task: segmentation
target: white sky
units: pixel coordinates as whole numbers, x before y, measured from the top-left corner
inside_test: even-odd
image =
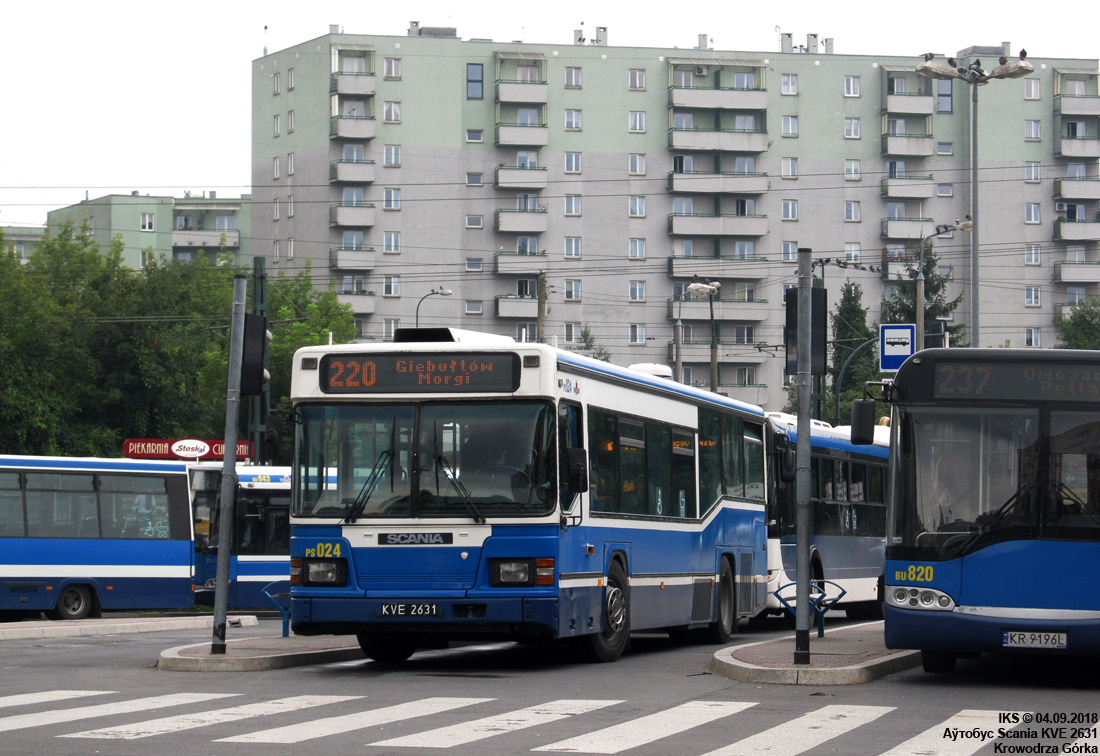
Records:
[[[778,27],[802,44],[808,32],[834,38],[838,54],[948,55],[972,45],[994,46],[1010,40],[1014,54],[1023,46],[1032,57],[1100,58],[1096,18],[1010,3],[950,3],[801,0],[696,0],[690,3],[590,0],[549,19],[564,3],[487,0],[472,3],[411,0],[408,4],[368,1],[353,3],[275,1],[172,4],[113,0],[60,2],[8,2],[2,13],[0,110],[0,226],[43,225],[49,209],[112,193],[144,193],[181,196],[186,191],[216,190],[224,197],[249,191],[251,60],[261,55],[265,43],[272,52],[327,33],[330,24],[341,24],[347,33],[404,35],[411,19],[425,26],[455,26],[460,37],[571,45],[573,29],[606,26],[612,46],[694,47],[699,33],[708,33],[716,50],[778,51]]]

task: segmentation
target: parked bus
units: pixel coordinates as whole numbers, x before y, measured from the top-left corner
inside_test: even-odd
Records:
[[[228,606],[237,609],[270,609],[274,606],[262,592],[266,585],[289,578],[290,508],[291,476],[290,467],[236,466],[238,484],[234,509],[233,536],[230,564]],[[205,463],[191,467],[196,554],[195,563],[195,604],[211,606],[214,602],[219,540],[218,516],[221,487],[221,463]]]
[[[823,583],[827,595],[837,596],[844,592],[835,608],[845,610],[848,617],[859,619],[881,619],[884,552],[886,519],[885,485],[889,448],[889,427],[876,426],[874,445],[853,446],[849,427],[834,427],[822,421],[811,420],[810,501],[811,510],[810,573],[812,582]],[[777,590],[792,607],[797,560],[796,533],[796,493],[793,475],[782,476],[782,454],[793,454],[797,439],[797,417],[782,413],[767,413],[778,457],[772,468],[775,480],[768,508],[768,612],[777,614],[786,610],[776,594]]]
[[[889,649],[920,649],[926,672],[950,672],[958,659],[984,653],[1042,652],[1061,655],[1100,653],[1100,595],[1094,578],[1100,559],[1100,352],[1062,350],[930,349],[910,357],[884,387],[883,398],[892,403],[893,452],[888,493],[885,608],[885,641]],[[853,439],[866,439],[872,414],[865,403],[853,409]]]
[[[647,374],[542,345],[451,329],[400,329],[391,343],[309,347],[295,353],[292,376],[295,429],[291,543],[292,625],[297,634],[355,634],[367,656],[378,661],[403,662],[416,650],[456,639],[577,639],[593,659],[612,662],[622,654],[632,630],[701,631],[713,642],[725,642],[738,622],[764,611],[767,479],[763,413],[759,408]]]

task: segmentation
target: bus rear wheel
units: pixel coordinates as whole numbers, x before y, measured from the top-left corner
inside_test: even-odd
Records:
[[[921,654],[922,666],[925,673],[945,674],[954,672],[956,665],[957,657],[953,654],[938,650],[922,649]]]
[[[629,587],[624,570],[618,561],[612,561],[609,569],[605,588],[602,630],[598,633],[588,636],[590,656],[594,662],[614,662],[623,654],[628,644],[630,628],[629,605]]]
[[[92,607],[91,593],[85,585],[71,585],[64,588],[60,593],[57,604],[55,609],[47,612],[48,617],[57,620],[76,620],[85,618],[90,614]]]
[[[415,642],[395,634],[377,634],[365,633],[357,633],[357,639],[362,650],[368,658],[383,664],[397,664],[407,661],[416,650]]]
[[[716,644],[724,644],[728,642],[736,627],[736,606],[735,583],[733,570],[728,559],[723,559],[721,564],[718,588],[718,612],[717,619],[706,628],[703,635],[705,642]]]

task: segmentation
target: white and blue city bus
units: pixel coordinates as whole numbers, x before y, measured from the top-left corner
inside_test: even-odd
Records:
[[[912,355],[884,387],[883,398],[893,405],[886,558],[885,637],[887,648],[920,649],[926,672],[950,672],[960,658],[996,653],[1036,652],[1061,655],[1100,653],[1100,592],[1095,577],[1100,560],[1100,352],[1065,350],[978,349],[930,349]],[[853,440],[867,440],[873,413],[868,401],[853,409]]]
[[[297,634],[355,634],[368,657],[380,661],[405,661],[415,650],[457,639],[578,639],[595,660],[613,661],[622,654],[632,630],[697,631],[723,643],[741,620],[760,614],[765,606],[766,559],[764,414],[759,408],[647,374],[542,345],[451,329],[406,329],[386,344],[307,347],[295,353],[292,375],[295,435],[291,554],[291,625]]]
[[[876,426],[874,445],[852,445],[849,427],[834,427],[821,421],[811,420],[810,500],[812,529],[810,540],[810,579],[824,588],[827,596],[840,597],[834,608],[845,610],[847,617],[859,619],[881,619],[886,519],[885,486],[889,449],[889,427]],[[768,611],[773,614],[786,610],[778,596],[794,607],[796,560],[796,496],[794,480],[784,480],[781,462],[771,466],[775,474],[768,506]],[[797,440],[797,417],[781,413],[767,413],[778,455],[793,453]]]
[[[186,464],[182,461],[0,456],[0,619],[17,619],[42,612],[56,619],[79,619],[102,610],[186,608],[193,605],[192,579],[194,551]]]

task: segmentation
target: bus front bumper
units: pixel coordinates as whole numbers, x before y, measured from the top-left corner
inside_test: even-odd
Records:
[[[1100,619],[1059,620],[1029,619],[983,616],[962,611],[940,611],[908,610],[885,605],[885,646],[890,649],[928,649],[966,654],[1027,651],[1032,650],[1050,653],[1081,654],[1100,654]],[[1005,647],[1005,634],[1010,632],[1067,633],[1067,647],[1063,649]]]

